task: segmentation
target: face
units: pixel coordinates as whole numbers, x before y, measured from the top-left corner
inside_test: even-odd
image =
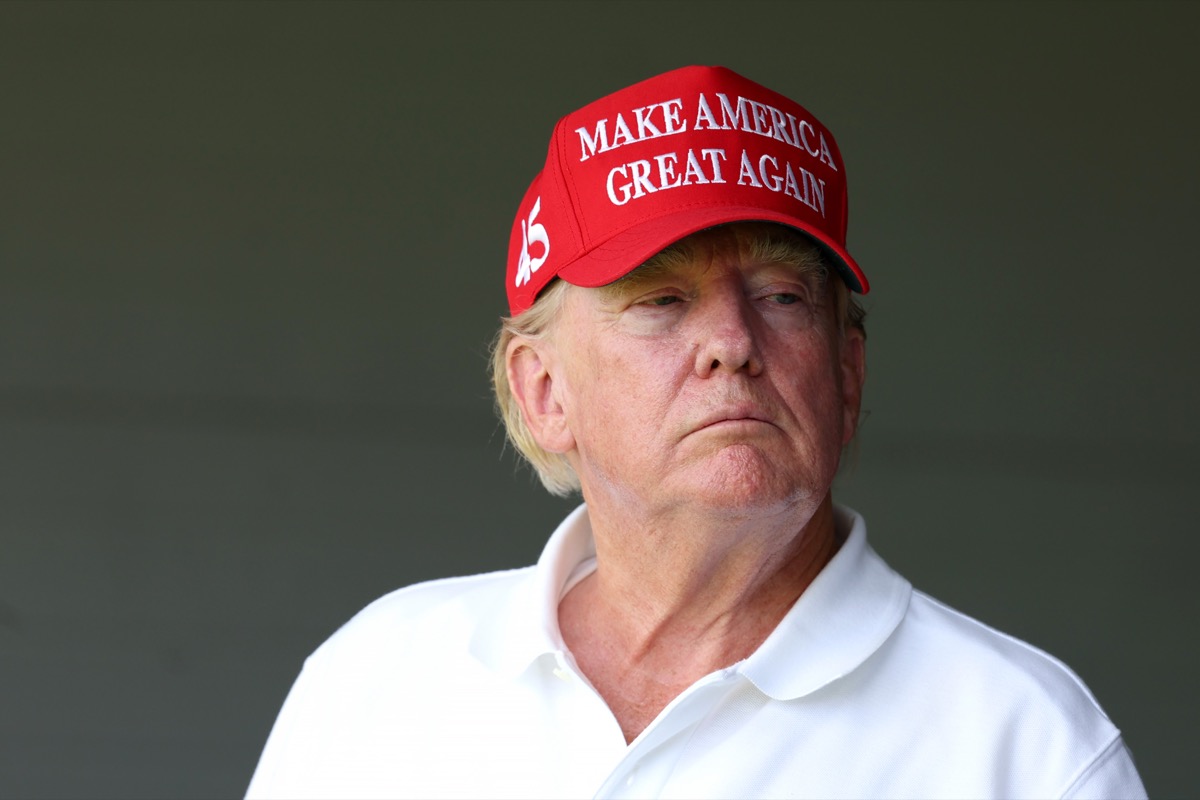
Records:
[[[814,271],[753,254],[737,230],[724,229],[695,236],[686,256],[656,269],[643,267],[615,284],[597,289],[568,287],[561,314],[541,348],[541,409],[546,415],[532,426],[547,449],[565,453],[578,473],[587,502],[631,503],[646,513],[668,513],[685,505],[733,514],[813,507],[827,497],[843,447],[855,431],[864,370],[863,339],[859,331],[839,332],[832,289]]]

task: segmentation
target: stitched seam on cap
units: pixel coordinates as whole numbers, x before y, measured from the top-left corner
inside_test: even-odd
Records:
[[[566,136],[567,116],[560,120],[556,129],[555,137],[557,141],[557,154],[559,165],[559,171],[565,192],[568,206],[575,220],[577,230],[581,240],[579,244],[579,255],[589,250],[592,237],[591,233],[582,214],[576,198],[578,194],[573,175],[566,165]]]

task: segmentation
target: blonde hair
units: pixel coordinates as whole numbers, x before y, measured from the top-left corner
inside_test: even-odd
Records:
[[[579,479],[565,455],[546,451],[534,439],[512,394],[507,368],[507,350],[514,339],[540,340],[548,335],[561,312],[568,283],[555,279],[542,292],[531,307],[519,315],[501,318],[501,325],[491,347],[492,384],[498,414],[505,427],[508,439],[534,470],[547,490],[556,496],[566,496],[580,489]],[[661,251],[635,270],[662,269],[667,269],[693,258],[700,247],[722,248],[731,246],[754,260],[790,264],[820,273],[822,281],[828,281],[830,271],[829,262],[819,247],[806,237],[782,225],[750,222],[716,226],[684,238]],[[836,318],[840,332],[853,327],[865,333],[865,311],[841,279],[831,280],[835,296]]]

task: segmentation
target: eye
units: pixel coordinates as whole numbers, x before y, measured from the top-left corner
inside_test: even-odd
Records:
[[[657,306],[665,306],[680,302],[681,298],[674,295],[664,295],[651,298],[646,301],[647,304]]]
[[[792,293],[777,293],[767,296],[780,305],[788,305],[799,302],[801,299],[799,295]]]

